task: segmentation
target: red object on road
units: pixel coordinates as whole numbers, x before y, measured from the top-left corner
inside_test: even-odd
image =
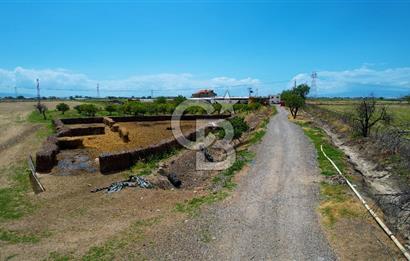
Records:
[[[281,101],[280,104],[282,107],[285,106],[285,102],[283,101]]]

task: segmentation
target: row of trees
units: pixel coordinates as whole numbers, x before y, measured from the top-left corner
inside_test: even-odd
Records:
[[[159,97],[153,102],[128,101],[123,104],[107,104],[104,106],[99,106],[95,104],[86,103],[73,107],[80,114],[88,116],[95,116],[100,111],[106,111],[110,115],[116,113],[120,115],[143,115],[148,114],[152,115],[157,114],[172,114],[178,105],[186,99],[181,96],[169,101],[163,97]],[[257,111],[262,105],[257,102],[247,104],[234,104],[234,111],[239,112]],[[186,113],[189,114],[207,114],[206,110],[199,106],[195,106],[193,101],[193,105],[187,108]],[[71,109],[66,103],[61,103],[55,108],[63,114]],[[214,113],[219,113],[222,107],[220,103],[211,104],[214,108]]]

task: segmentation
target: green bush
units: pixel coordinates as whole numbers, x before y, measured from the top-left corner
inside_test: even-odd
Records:
[[[249,130],[249,126],[245,121],[243,117],[236,116],[228,120],[232,124],[234,132],[233,138],[235,139],[239,139],[242,135],[245,132]]]
[[[243,117],[236,116],[228,120],[231,125],[232,125],[233,133],[227,133],[233,136],[233,139],[239,139],[242,135],[245,132],[249,130],[249,126],[245,121]],[[225,137],[225,129],[221,129],[218,134],[219,138],[221,138]]]
[[[61,114],[63,114],[70,109],[69,105],[68,105],[65,103],[59,103],[56,107],[57,110],[61,112],[63,113]]]
[[[112,104],[109,104],[105,106],[105,110],[110,114],[108,115],[113,115],[111,114],[117,110],[116,106]]]
[[[160,104],[164,104],[167,103],[167,99],[164,97],[157,97],[154,101],[154,103]]]
[[[255,102],[248,104],[247,109],[249,111],[255,111],[259,110],[262,105],[260,105],[262,104],[258,102]]]
[[[74,109],[78,111],[78,113],[83,114],[87,116],[89,116],[94,117],[99,110],[99,109],[96,105],[92,104],[82,104],[74,107]]]
[[[178,105],[186,100],[187,99],[183,96],[180,95],[178,96],[175,98],[174,97],[173,103],[176,105]]]
[[[82,113],[82,109],[81,105],[77,105],[73,107],[75,108],[74,109],[80,114]]]

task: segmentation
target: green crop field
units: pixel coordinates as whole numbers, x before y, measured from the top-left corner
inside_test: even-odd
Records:
[[[379,103],[386,106],[388,111],[393,117],[393,124],[396,125],[401,125],[410,124],[410,104],[389,104]],[[343,104],[336,103],[332,104],[322,104],[318,105],[319,107],[333,111],[341,113],[353,113],[354,111],[354,107],[355,103],[358,103],[356,101],[348,102],[344,101]]]

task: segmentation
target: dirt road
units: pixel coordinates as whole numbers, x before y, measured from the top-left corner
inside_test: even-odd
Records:
[[[231,260],[332,260],[336,259],[321,230],[315,210],[318,203],[319,185],[319,171],[316,165],[316,159],[314,147],[305,136],[299,127],[288,121],[287,114],[282,108],[278,108],[278,114],[272,118],[268,126],[268,130],[262,142],[257,149],[257,156],[246,175],[242,178],[238,187],[231,199],[211,207],[197,219],[187,221],[172,232],[153,249],[146,254],[150,258],[170,259]]]

